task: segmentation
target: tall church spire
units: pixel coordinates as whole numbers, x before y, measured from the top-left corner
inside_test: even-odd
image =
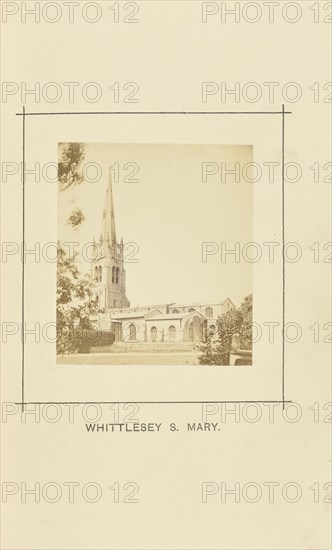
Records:
[[[111,171],[109,171],[109,176],[104,209],[101,235],[104,243],[109,243],[111,247],[116,241],[115,217],[114,212],[113,196],[112,185]]]
[[[101,230],[99,245],[97,255],[97,247],[95,247],[95,252],[92,264],[92,274],[94,285],[94,289],[93,294],[100,310],[108,311],[114,308],[130,307],[130,303],[126,296],[126,275],[124,265],[124,248],[123,241],[118,243],[116,237],[115,220],[113,198],[111,173],[109,173]]]

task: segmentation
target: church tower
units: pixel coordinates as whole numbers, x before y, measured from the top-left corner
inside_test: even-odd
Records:
[[[102,220],[101,235],[98,243],[94,242],[94,249],[91,273],[93,281],[94,293],[93,297],[98,303],[99,309],[107,311],[114,308],[130,307],[130,303],[126,296],[126,276],[124,266],[124,249],[123,238],[118,244],[116,235],[113,196],[111,176],[111,171],[109,177]]]

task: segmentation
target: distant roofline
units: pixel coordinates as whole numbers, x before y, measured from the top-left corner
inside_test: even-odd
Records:
[[[156,309],[162,307],[199,307],[213,305],[222,305],[227,299],[234,305],[235,305],[233,301],[228,297],[227,297],[221,301],[220,300],[212,301],[190,302],[182,303],[174,302],[149,305],[139,305],[127,307],[119,308],[111,308],[118,310],[137,310],[137,311],[145,309],[151,309],[149,310]]]
[[[175,303],[171,305],[174,307],[190,307],[210,305],[222,305],[225,301],[229,300],[233,305],[235,305],[232,300],[228,297],[221,301],[206,301],[191,303]]]

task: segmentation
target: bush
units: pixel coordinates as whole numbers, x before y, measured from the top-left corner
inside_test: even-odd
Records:
[[[239,308],[232,309],[220,316],[218,320],[218,335],[217,339],[212,339],[212,336],[208,329],[206,320],[203,326],[203,339],[204,343],[200,346],[201,353],[198,358],[200,365],[229,365],[230,361],[230,354],[233,334],[239,334],[240,340],[240,345],[241,349],[252,350],[252,295],[248,295],[244,300]]]
[[[115,335],[113,331],[107,330],[93,329],[95,330],[90,330],[86,332],[86,338],[89,343],[91,347],[99,347],[108,346],[113,344],[115,340]]]
[[[97,330],[90,327],[70,327],[66,326],[60,333],[58,330],[57,339],[57,353],[59,354],[90,353],[92,347],[108,346],[113,344],[115,339],[114,333],[110,331]]]

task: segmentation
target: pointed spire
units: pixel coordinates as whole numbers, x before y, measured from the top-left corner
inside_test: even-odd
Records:
[[[102,233],[103,241],[110,244],[116,242],[116,237],[115,220],[114,211],[113,196],[111,175],[111,171],[110,169],[108,184],[106,193],[105,204],[103,215],[102,228]]]

